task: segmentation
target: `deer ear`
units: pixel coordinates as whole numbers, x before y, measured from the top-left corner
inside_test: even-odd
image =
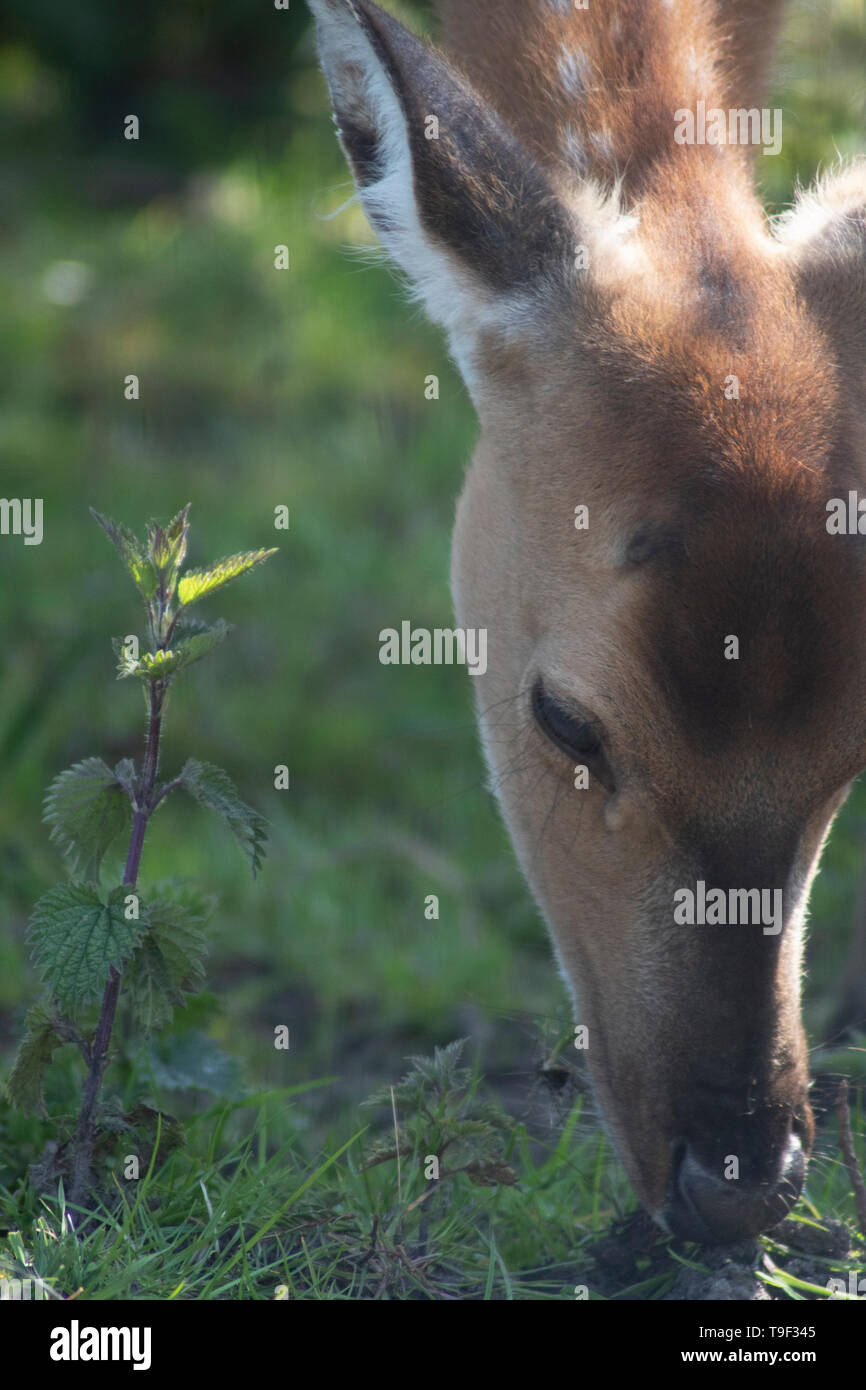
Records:
[[[575,227],[544,175],[500,118],[443,57],[369,0],[311,0],[323,68],[329,85],[342,145],[352,167],[365,210],[388,252],[413,281],[430,317],[448,329],[459,363],[466,341],[503,314],[503,297],[566,276],[574,261]]]
[[[776,219],[775,234],[792,259],[801,293],[829,337],[838,345],[841,370],[853,372],[861,390],[866,366],[866,160],[858,160],[825,176],[812,188],[801,193],[792,209]]]

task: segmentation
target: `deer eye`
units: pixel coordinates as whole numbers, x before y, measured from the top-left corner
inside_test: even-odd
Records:
[[[538,726],[548,739],[565,754],[579,763],[586,765],[590,773],[609,791],[614,791],[613,778],[598,734],[592,724],[566,707],[547,692],[539,678],[532,689],[532,711]]]
[[[597,756],[601,751],[600,742],[591,725],[571,712],[547,693],[540,679],[533,688],[532,697],[533,712],[537,722],[546,736],[566,753],[588,757]]]

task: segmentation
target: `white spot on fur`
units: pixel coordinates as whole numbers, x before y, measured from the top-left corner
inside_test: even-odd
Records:
[[[564,129],[562,139],[563,151],[567,161],[571,167],[578,175],[582,175],[586,172],[588,163],[586,149],[579,131],[575,125],[569,124]]]
[[[713,60],[705,53],[698,53],[691,45],[687,51],[686,66],[689,77],[700,85],[701,90],[709,90],[714,82]]]
[[[773,222],[773,227],[777,240],[789,245],[794,245],[812,241],[822,233],[833,219],[834,214],[832,209],[821,202],[812,189],[801,194],[792,208],[778,215]]]
[[[590,136],[590,140],[598,157],[609,163],[613,163],[615,159],[615,150],[610,132],[606,128],[599,132],[593,132]]]
[[[606,188],[594,180],[587,180],[572,203],[579,225],[585,228],[590,251],[590,262],[599,278],[631,273],[640,269],[645,264],[645,252],[637,235],[640,223],[639,209],[624,212],[621,201],[621,181],[617,182],[612,188]]]
[[[825,174],[808,190],[799,190],[793,207],[771,220],[776,240],[784,246],[795,250],[830,236],[837,248],[863,245],[863,223],[866,218],[866,159],[857,159],[848,164],[841,164]]]
[[[579,100],[585,96],[586,89],[591,77],[591,65],[585,53],[580,49],[574,49],[564,45],[560,51],[557,65],[560,85],[569,97]]]

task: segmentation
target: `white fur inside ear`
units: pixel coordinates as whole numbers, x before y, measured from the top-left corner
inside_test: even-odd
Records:
[[[863,220],[866,215],[866,160],[861,159],[828,171],[811,188],[799,191],[793,207],[772,219],[773,230],[778,243],[795,250],[822,242],[829,236],[831,248],[843,250],[855,240],[863,241]]]
[[[627,211],[623,208],[621,179],[606,188],[595,180],[589,179],[582,183],[571,200],[577,223],[585,229],[594,273],[597,280],[603,281],[639,273],[647,268],[645,249],[639,237],[640,221],[640,207],[636,206]]]
[[[379,180],[359,189],[361,201],[387,252],[408,278],[410,296],[423,305],[429,317],[445,329],[453,357],[474,400],[478,389],[472,360],[479,333],[492,328],[508,329],[509,296],[496,295],[468,271],[459,261],[427,234],[420,222],[414,192],[414,179],[405,116],[385,70],[359,22],[345,3],[333,0],[309,0],[317,22],[319,51],[336,107],[358,114],[359,120],[376,131],[378,163],[383,172]],[[430,93],[431,114],[435,114],[435,93]]]

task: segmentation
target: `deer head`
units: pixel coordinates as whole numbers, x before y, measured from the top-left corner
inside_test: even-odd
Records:
[[[485,757],[519,860],[546,919],[587,1040],[591,1077],[617,1151],[643,1203],[665,1228],[697,1240],[735,1240],[774,1225],[798,1198],[813,1137],[800,993],[806,897],[832,820],[866,761],[866,558],[861,537],[828,530],[828,503],[863,485],[866,452],[866,164],[854,164],[827,179],[772,226],[753,191],[748,146],[676,139],[683,111],[729,108],[757,91],[779,4],[632,1],[579,8],[552,0],[467,0],[443,5],[449,59],[367,0],[311,0],[340,135],[370,221],[431,317],[443,326],[481,422],[480,440],[458,508],[451,573],[459,623],[488,631],[488,670],[474,682]]]

